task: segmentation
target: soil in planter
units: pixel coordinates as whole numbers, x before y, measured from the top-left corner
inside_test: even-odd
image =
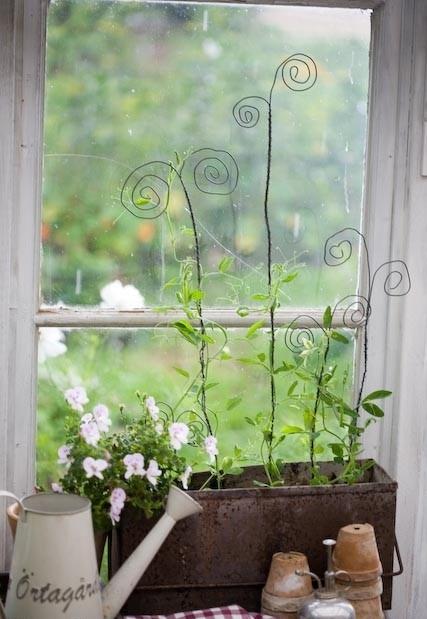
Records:
[[[263,467],[255,466],[244,467],[243,473],[239,475],[231,475],[227,476],[221,481],[221,489],[242,489],[255,487],[254,481],[264,484],[268,483]],[[283,478],[284,486],[310,486],[311,470],[309,461],[300,463],[289,463],[284,465],[283,472]],[[342,469],[342,465],[332,462],[321,462],[322,474],[326,476],[332,485],[336,480]],[[376,481],[385,481],[385,478],[378,468],[372,467],[364,472],[363,477],[356,483],[372,483]],[[192,478],[190,488],[192,490],[199,490],[206,482],[209,477],[209,473],[195,473]],[[216,479],[212,479],[206,489],[217,490],[217,484]],[[367,462],[362,460],[360,463]]]

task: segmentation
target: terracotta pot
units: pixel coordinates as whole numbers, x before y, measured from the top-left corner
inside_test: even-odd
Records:
[[[356,600],[350,602],[354,608],[356,615],[356,619],[384,619],[384,615],[381,604],[381,601],[379,597],[371,599],[363,600]]]
[[[382,578],[378,578],[373,581],[354,583],[349,588],[343,585],[338,584],[338,589],[343,591],[343,596],[350,601],[354,608],[356,613],[356,619],[384,619],[384,615],[381,603],[381,595],[383,591]]]
[[[94,531],[95,546],[98,565],[99,570],[100,569],[106,541],[108,533],[101,531]],[[16,530],[17,524],[19,518],[19,514],[20,508],[18,503],[14,503],[7,507],[7,515],[9,524],[13,539],[15,539]]]
[[[286,553],[279,552],[273,555],[273,556],[267,581],[262,593],[262,613],[282,619],[296,619],[298,611],[307,601],[311,599],[313,592],[311,578],[308,576],[298,576],[295,570],[308,571],[309,569],[308,562],[306,556],[298,552],[293,551]]]
[[[19,503],[13,503],[7,507],[7,514],[9,526],[12,534],[13,540],[15,537],[17,524],[19,516],[20,508]]]
[[[271,595],[286,598],[291,598],[309,595],[312,593],[312,584],[310,576],[299,576],[295,573],[297,570],[308,572],[309,568],[307,557],[303,554],[299,552],[292,551],[286,553],[280,552],[273,555],[269,573],[264,590]]]
[[[336,546],[333,555],[333,565],[335,570],[346,570],[350,575],[353,583],[372,581],[382,575],[382,567],[379,555],[375,536],[374,529],[370,524],[351,524],[341,528],[338,534]]]

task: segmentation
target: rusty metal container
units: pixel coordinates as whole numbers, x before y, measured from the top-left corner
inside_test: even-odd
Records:
[[[294,549],[306,555],[314,572],[324,572],[326,565],[321,540],[330,537],[336,537],[340,528],[352,522],[368,522],[375,528],[379,552],[385,575],[393,571],[393,560],[397,485],[378,464],[368,471],[364,480],[356,485],[308,486],[309,466],[303,463],[287,465],[284,474],[286,485],[282,487],[266,488],[253,486],[253,478],[265,482],[262,467],[248,467],[241,476],[230,478],[223,490],[190,491],[191,495],[203,506],[204,512],[197,518],[190,518],[177,524],[168,543],[160,551],[129,599],[124,610],[128,614],[165,614],[193,609],[238,604],[250,611],[259,611],[261,603],[261,592],[267,578],[272,554]],[[125,509],[119,526],[116,530],[111,551],[111,572],[115,572],[151,528],[154,521],[147,521],[137,510]],[[383,609],[391,609],[392,578],[384,576]],[[323,463],[321,472],[331,477],[339,471],[335,463]],[[197,485],[203,483],[203,473],[192,479]]]

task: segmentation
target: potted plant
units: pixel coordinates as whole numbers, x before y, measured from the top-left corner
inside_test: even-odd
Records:
[[[380,402],[391,395],[390,390],[380,389],[366,394],[364,390],[368,356],[364,354],[364,366],[354,403],[348,387],[349,369],[330,359],[331,347],[348,347],[350,335],[333,327],[337,307],[327,306],[320,323],[309,317],[300,317],[283,330],[265,327],[264,319],[257,320],[246,330],[245,339],[251,341],[264,331],[269,336],[267,351],[239,358],[235,362],[256,367],[268,376],[274,395],[278,393],[277,376],[287,374],[290,384],[287,393],[271,401],[266,411],[246,420],[258,438],[252,443],[258,445],[260,466],[243,467],[246,454],[240,449],[220,459],[217,454],[208,472],[194,474],[190,492],[205,508],[200,519],[181,523],[173,534],[175,543],[162,550],[128,602],[126,611],[156,613],[237,602],[252,610],[258,610],[261,589],[265,581],[271,557],[276,551],[294,549],[308,554],[312,570],[322,572],[323,566],[321,539],[335,536],[341,527],[351,522],[370,522],[375,529],[385,574],[393,571],[395,511],[397,485],[373,460],[361,460],[363,433],[369,425],[384,415]],[[144,535],[152,524],[133,509],[127,509],[115,534],[113,553],[113,572],[132,551],[136,543],[134,533]],[[370,300],[352,296],[345,308],[344,321],[349,328],[357,325],[365,343],[371,312]],[[272,292],[266,296],[268,314],[279,306],[279,289],[294,279],[295,271],[288,272],[285,265],[273,265]],[[298,436],[306,447],[306,463],[287,463],[276,451]],[[277,428],[278,403],[295,408],[300,421]],[[265,360],[279,336],[288,352],[288,359],[270,363]],[[186,321],[176,327],[184,338],[199,341],[202,331]],[[384,580],[383,607],[391,606],[391,577]],[[298,328],[302,320],[310,318],[314,328]],[[215,342],[215,325],[208,325],[211,343]],[[190,416],[196,414],[199,401],[197,396]],[[202,380],[202,368],[193,380]]]
[[[111,430],[112,423],[108,408],[99,402],[89,413],[84,411],[89,400],[83,386],[67,389],[64,395],[70,410],[65,420],[65,432],[66,442],[58,448],[58,463],[64,470],[58,482],[52,484],[52,491],[84,495],[91,500],[98,561],[100,566],[107,534],[119,522],[125,503],[141,511],[147,519],[162,511],[171,483],[177,483],[187,488],[192,469],[180,454],[181,447],[197,439],[197,428],[180,422],[171,422],[161,419],[159,408],[152,396],[137,394],[139,402],[139,414],[132,417],[121,407],[121,426]]]

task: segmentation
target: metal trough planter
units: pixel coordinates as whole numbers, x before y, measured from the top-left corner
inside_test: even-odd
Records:
[[[128,600],[124,610],[127,614],[163,614],[221,605],[238,604],[250,611],[260,611],[261,590],[266,580],[272,555],[277,551],[297,550],[307,554],[311,571],[322,574],[325,568],[322,543],[323,538],[336,537],[340,527],[350,523],[369,523],[374,526],[384,573],[384,584],[383,609],[391,609],[393,559],[395,536],[395,521],[397,485],[378,464],[368,471],[364,481],[355,485],[307,486],[308,464],[292,464],[285,467],[286,486],[275,488],[255,487],[252,479],[264,480],[262,467],[248,467],[241,476],[229,480],[223,490],[191,490],[190,494],[203,505],[203,514],[179,522]],[[114,573],[151,528],[155,520],[144,519],[138,510],[126,509],[113,539],[110,570]],[[331,475],[338,470],[336,464],[324,463],[321,467],[323,473]],[[197,483],[204,478],[198,474],[193,480]]]

